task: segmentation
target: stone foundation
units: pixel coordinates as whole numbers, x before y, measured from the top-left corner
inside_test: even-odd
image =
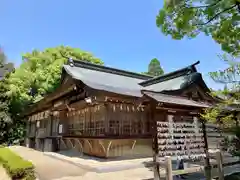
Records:
[[[64,138],[60,140],[60,150],[69,150],[73,149],[85,154],[100,157],[110,158],[113,157],[145,157],[152,156],[152,140],[150,139],[95,139],[75,138]]]

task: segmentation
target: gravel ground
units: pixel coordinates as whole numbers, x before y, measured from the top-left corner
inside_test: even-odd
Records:
[[[91,172],[87,170],[68,162],[45,155],[41,152],[30,149],[25,147],[17,146],[12,146],[11,149],[27,160],[32,161],[36,168],[36,172],[39,180],[153,180],[153,172],[148,168],[144,168],[144,167],[113,172],[109,172],[101,173]],[[205,179],[203,173],[193,173],[195,174],[190,174],[186,176],[186,180],[201,180]],[[240,171],[240,165],[233,166],[224,168],[224,173],[227,174],[234,172]],[[178,178],[174,177],[174,180],[179,180]],[[216,171],[212,173],[216,175]],[[0,180],[6,180],[2,179],[0,175]]]
[[[13,146],[9,148],[18,154],[25,159],[30,161],[35,165],[36,169],[36,174],[39,179],[40,180],[47,180],[58,179],[63,177],[67,177],[72,176],[70,177],[79,176],[83,176],[87,171],[79,167],[74,165],[67,162],[64,162],[60,160],[55,159],[45,155],[41,152],[30,149],[25,147],[19,146]]]
[[[11,179],[8,175],[5,170],[1,165],[0,168],[0,180],[11,180]]]

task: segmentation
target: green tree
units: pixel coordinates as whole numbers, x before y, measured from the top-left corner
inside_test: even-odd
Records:
[[[158,59],[156,58],[155,58],[151,60],[148,66],[148,72],[147,72],[143,74],[147,74],[153,76],[158,76],[164,74],[164,70],[162,68]]]
[[[13,123],[11,115],[9,111],[9,107],[11,100],[11,98],[8,93],[9,91],[9,85],[8,80],[9,74],[11,71],[11,69],[8,69],[9,65],[5,63],[7,62],[6,57],[3,51],[1,51],[0,54],[0,144],[7,143],[9,143],[9,141],[11,134],[12,130],[11,128]]]
[[[210,72],[209,74],[212,79],[216,82],[219,83],[224,84],[224,88],[221,90],[216,91],[212,91],[212,95],[215,96],[219,97],[223,100],[214,107],[205,111],[207,111],[205,119],[216,121],[216,119],[222,120],[227,126],[232,126],[237,123],[233,120],[233,114],[228,114],[228,116],[220,116],[220,113],[227,107],[238,107],[240,104],[240,93],[239,89],[240,81],[240,65],[236,57],[233,57],[225,54],[225,55],[219,57],[224,61],[224,62],[228,64],[228,68],[214,72]]]
[[[5,54],[0,47],[0,67],[4,65],[6,62],[6,58]]]
[[[25,128],[25,120],[21,118],[21,113],[27,111],[28,105],[35,102],[40,100],[46,95],[54,91],[60,84],[61,71],[63,64],[67,62],[69,58],[86,61],[93,63],[100,64],[104,64],[101,60],[95,57],[90,53],[83,51],[79,49],[66,46],[59,46],[54,48],[48,48],[42,51],[34,50],[31,52],[23,55],[23,61],[19,68],[16,69],[14,73],[12,73],[6,82],[1,85],[6,86],[7,82],[9,91],[7,93],[11,98],[10,104],[7,109],[4,110],[5,113],[9,111],[12,116],[13,122],[11,128],[11,132],[8,138],[11,142],[23,140]],[[2,131],[5,133],[7,131]]]
[[[9,132],[8,134],[12,121],[11,114],[10,116],[8,105],[9,107],[9,98],[8,98],[6,93],[7,91],[7,85],[5,81],[5,79],[4,79],[0,81],[0,144],[4,143],[8,143],[7,142],[9,138]]]
[[[193,38],[202,32],[206,34],[211,36],[216,42],[220,44],[223,50],[233,55],[239,55],[240,51],[240,0],[196,0],[192,1],[186,0],[164,0],[164,7],[158,12],[156,23],[157,25],[165,35],[171,35],[173,39],[181,39],[185,37]]]
[[[73,59],[86,61],[98,64],[104,64],[101,60],[93,56],[91,53],[85,52],[79,49],[66,46],[60,46],[53,48],[48,48],[42,51],[34,50],[30,53],[23,54],[23,61],[20,67],[16,69],[14,74],[11,75],[10,80],[10,85],[11,91],[13,98],[12,107],[13,111],[16,110],[14,113],[16,114],[23,111],[27,104],[38,101],[45,95],[54,91],[59,85],[60,81],[60,77],[62,66],[68,60],[66,57],[72,58]],[[18,108],[21,107],[21,109]]]
[[[239,121],[236,117],[235,110],[233,109],[239,109],[240,101],[240,91],[239,87],[240,83],[240,75],[239,77],[240,69],[240,65],[235,57],[225,55],[220,58],[228,64],[228,68],[221,71],[213,72],[210,73],[210,77],[216,82],[224,84],[224,88],[222,90],[214,91],[213,90],[212,95],[222,98],[222,101],[221,101],[213,107],[206,109],[204,114],[202,114],[203,118],[214,123],[220,123],[224,129],[228,129],[228,131],[232,131],[235,135],[233,138],[225,137],[224,145],[232,155],[240,157],[240,126]]]

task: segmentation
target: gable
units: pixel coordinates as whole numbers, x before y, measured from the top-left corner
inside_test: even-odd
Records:
[[[196,67],[194,66],[200,63],[199,61],[191,65],[181,69],[165,74],[155,77],[152,78],[144,81],[140,83],[139,84],[144,87],[149,86],[151,86],[157,84],[174,79],[181,77],[187,76],[188,75],[192,73],[196,73],[197,71]]]
[[[183,91],[182,91],[180,95],[183,96],[187,97],[196,101],[204,101],[209,103],[214,104],[220,101],[216,98],[212,96],[208,90],[204,88],[200,85],[199,84],[195,84],[191,86]]]

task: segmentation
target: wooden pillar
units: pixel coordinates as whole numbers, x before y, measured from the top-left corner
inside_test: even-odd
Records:
[[[221,141],[224,136],[223,135],[223,130],[222,132],[223,126],[223,124],[219,117],[217,119],[217,126],[218,130],[217,128],[217,134],[218,132],[221,138],[221,140],[219,140],[218,145],[217,149],[218,147],[222,152],[222,148]]]
[[[105,116],[104,129],[105,134],[106,136],[109,132],[109,123],[110,113],[109,108],[110,110],[109,105],[106,101],[106,103],[104,103],[104,113],[105,111],[104,116]]]
[[[158,146],[157,129],[157,121],[155,119],[155,114],[156,104],[155,104],[151,102],[149,107],[150,115],[150,120],[152,125],[151,129],[153,142],[153,160],[154,168],[153,166],[154,176],[154,180],[160,180],[160,169],[159,165],[157,161],[158,151]]]
[[[54,117],[52,112],[51,112],[49,117],[50,121],[50,133],[49,131],[50,136],[53,136],[53,131],[52,133],[53,125],[53,121]]]
[[[172,167],[172,161],[171,156],[166,156],[165,158],[165,162],[166,176],[166,180],[173,180]]]
[[[207,135],[205,121],[201,119],[202,123],[203,136],[204,140],[205,147],[204,150],[206,156],[205,159],[205,172],[206,180],[211,180],[211,170],[210,159],[208,146]]]
[[[216,153],[216,159],[217,163],[218,173],[219,180],[224,180],[224,174],[223,167],[222,162],[223,164],[222,158],[222,154],[220,150],[219,149]]]

